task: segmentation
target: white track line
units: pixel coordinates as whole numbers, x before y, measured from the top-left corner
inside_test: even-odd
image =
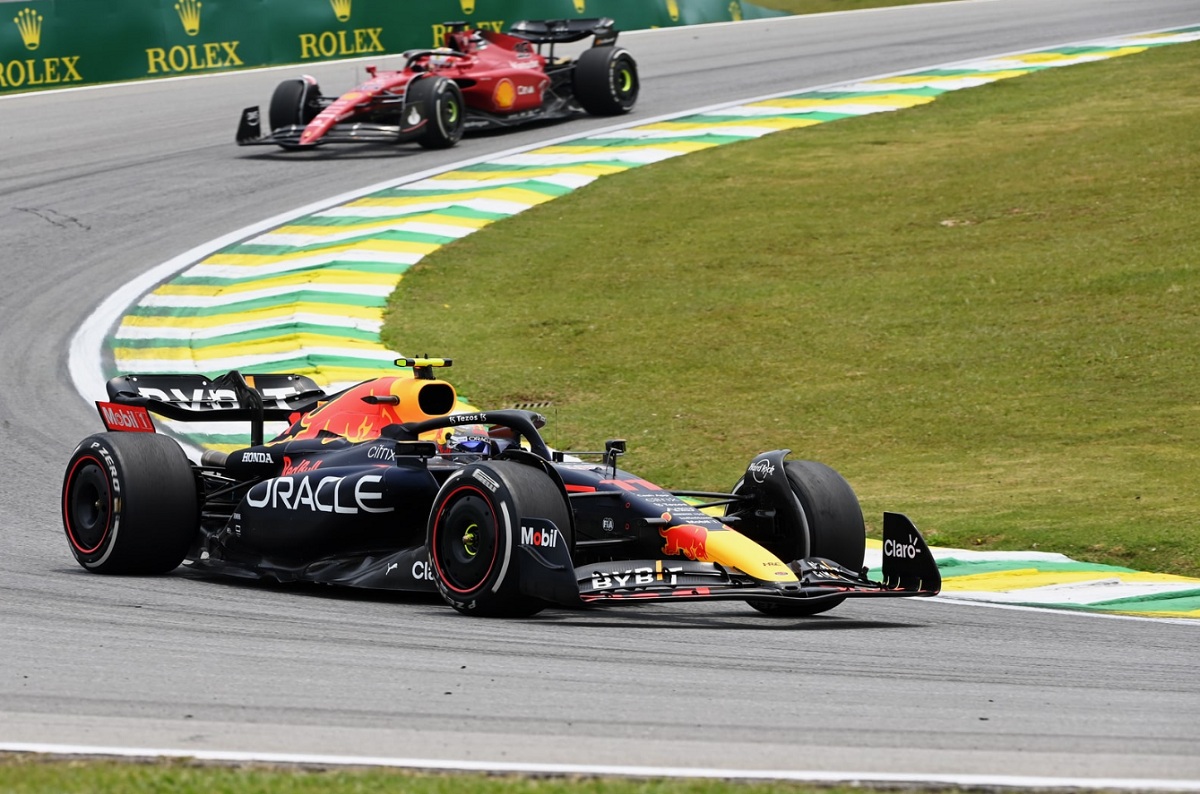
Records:
[[[31,743],[0,743],[0,752],[31,753],[66,756],[91,756],[133,758],[184,758],[223,764],[254,763],[307,766],[385,767],[427,771],[527,774],[541,776],[590,776],[652,778],[700,778],[724,780],[774,780],[814,783],[833,783],[954,786],[959,787],[993,787],[1047,789],[1091,789],[1176,792],[1200,792],[1200,780],[1136,778],[1095,778],[933,773],[899,773],[704,768],[499,762],[317,754],[267,753],[112,747]]]

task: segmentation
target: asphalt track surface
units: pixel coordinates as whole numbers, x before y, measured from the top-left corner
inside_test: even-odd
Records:
[[[610,123],[588,119],[500,136],[469,139],[455,150],[334,150],[295,157],[231,144],[240,108],[261,101],[290,69],[0,99],[0,448],[5,451],[0,490],[0,745],[21,742],[436,759],[447,761],[852,772],[862,776],[1041,776],[1059,779],[1200,781],[1200,677],[1196,677],[1197,625],[907,601],[848,602],[826,616],[805,620],[769,620],[739,604],[702,604],[582,614],[555,610],[528,621],[500,622],[459,618],[440,602],[236,584],[178,574],[154,579],[98,577],[75,566],[61,533],[58,502],[63,467],[76,441],[100,428],[94,409],[72,389],[66,366],[71,335],[104,298],[128,280],[206,241],[306,203],[420,170]],[[1196,0],[983,0],[979,1],[628,35],[645,82],[636,118],[999,53],[1200,22]],[[350,87],[362,65],[310,67],[327,91]]]

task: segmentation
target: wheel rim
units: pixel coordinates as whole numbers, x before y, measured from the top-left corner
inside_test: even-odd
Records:
[[[470,593],[487,585],[496,562],[498,548],[496,515],[485,494],[473,486],[465,486],[450,494],[435,518],[432,554],[443,584],[457,593]]]
[[[449,129],[453,129],[457,126],[459,117],[459,109],[457,101],[451,97],[443,104],[443,117]]]
[[[634,82],[633,73],[629,68],[624,68],[619,71],[619,91],[622,96],[626,96],[633,90]]]
[[[84,458],[77,463],[70,479],[65,514],[68,537],[75,548],[82,554],[94,554],[103,544],[111,527],[112,505],[112,495],[107,476],[100,463],[92,458]]]

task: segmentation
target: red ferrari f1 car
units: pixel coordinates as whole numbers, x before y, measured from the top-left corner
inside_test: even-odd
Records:
[[[260,108],[244,109],[236,138],[240,145],[277,145],[285,149],[303,149],[331,143],[399,143],[413,140],[427,148],[449,148],[459,141],[465,131],[502,128],[536,121],[566,118],[580,112],[603,116],[627,113],[637,101],[639,82],[636,63],[628,52],[614,45],[618,35],[610,18],[517,22],[508,33],[472,30],[463,22],[447,23],[444,48],[406,51],[402,68],[390,72],[367,67],[369,80],[337,98],[323,96],[315,79],[310,76],[284,81],[275,90],[268,111],[269,132],[263,135]],[[593,44],[574,59],[555,56],[555,46],[584,40],[590,36]]]
[[[882,581],[871,580],[864,566],[865,528],[859,503],[849,484],[833,469],[812,461],[785,460],[788,449],[756,455],[729,493],[669,490],[617,467],[625,442],[609,440],[603,452],[566,453],[549,448],[539,433],[544,417],[524,410],[464,411],[451,384],[432,375],[440,359],[405,359],[416,377],[380,377],[329,396],[306,377],[291,375],[129,375],[108,382],[109,401],[97,403],[108,432],[84,438],[68,461],[62,489],[63,524],[71,552],[82,567],[96,573],[165,574],[185,561],[196,570],[241,577],[438,593],[458,612],[482,616],[529,616],[548,606],[583,607],[670,601],[737,599],[769,615],[806,616],[826,611],[850,597],[935,596],[941,584],[939,569],[918,529],[901,514],[884,513]],[[186,421],[248,421],[251,444],[229,452],[209,450],[193,463],[174,439],[155,433],[151,412]],[[288,429],[264,443],[265,420],[287,420]]]

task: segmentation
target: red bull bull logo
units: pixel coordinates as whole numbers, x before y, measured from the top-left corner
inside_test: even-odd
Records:
[[[708,530],[700,526],[689,524],[681,524],[660,529],[659,533],[664,539],[663,553],[672,556],[682,555],[693,561],[708,561],[707,546]]]

